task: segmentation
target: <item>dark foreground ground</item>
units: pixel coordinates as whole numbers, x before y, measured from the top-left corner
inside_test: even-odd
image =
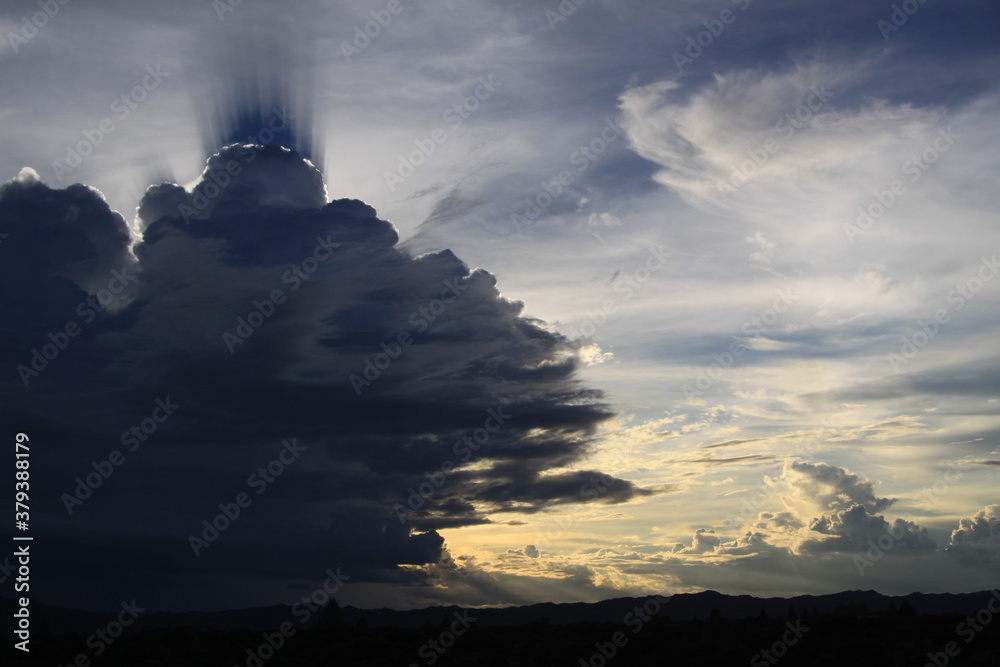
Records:
[[[560,666],[619,664],[625,666],[708,665],[870,665],[887,666],[1000,665],[1000,623],[985,626],[980,633],[959,635],[956,628],[966,620],[959,616],[896,618],[807,617],[798,619],[745,619],[741,621],[675,621],[653,618],[635,633],[635,625],[585,623],[561,626],[538,623],[515,627],[471,627],[460,636],[448,637],[449,628],[398,629],[394,628],[362,629],[354,628],[301,630],[280,643],[274,633],[270,636],[279,649],[272,650],[263,633],[244,631],[207,631],[192,629],[155,630],[123,635],[98,656],[85,643],[86,637],[76,635],[37,637],[28,658],[21,651],[7,650],[4,665],[70,665],[79,654],[92,664],[106,667],[175,666],[331,666],[336,665],[405,666],[409,665]]]
[[[907,603],[874,610],[866,604],[840,605],[828,611],[805,608],[798,614],[793,607],[780,614],[760,612],[754,617],[728,618],[715,606],[700,620],[667,618],[667,604],[654,615],[643,614],[641,598],[614,610],[629,609],[618,622],[553,622],[545,618],[512,625],[516,613],[499,623],[496,618],[476,618],[477,610],[441,609],[436,621],[416,627],[370,627],[366,617],[331,608],[309,629],[286,624],[287,637],[278,630],[214,629],[183,627],[132,630],[108,642],[94,634],[39,632],[32,634],[30,655],[13,649],[11,639],[0,654],[0,664],[94,667],[193,666],[256,667],[365,665],[369,666],[454,665],[568,667],[711,665],[903,666],[1000,665],[1000,613],[993,613],[988,604],[970,613],[918,613]]]

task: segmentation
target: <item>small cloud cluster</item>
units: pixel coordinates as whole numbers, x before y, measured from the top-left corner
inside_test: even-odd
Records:
[[[952,531],[948,551],[965,561],[980,562],[992,564],[1000,564],[1000,504],[992,504],[984,507],[971,517],[960,519],[958,528]]]
[[[871,544],[888,534],[893,537],[893,550],[898,553],[901,548],[920,549],[936,549],[936,544],[928,535],[926,529],[898,517],[891,525],[882,515],[870,515],[863,505],[854,505],[848,509],[836,511],[813,520],[809,523],[809,530],[832,538],[820,538],[804,541],[799,548],[804,552],[833,551],[837,552],[864,551],[871,548]]]
[[[708,529],[697,529],[694,535],[691,547],[681,550],[680,553],[697,554],[701,554],[713,552],[719,548],[721,544],[721,538],[716,535],[714,530]]]
[[[933,550],[936,546],[924,528],[898,517],[891,525],[880,512],[892,505],[894,499],[877,497],[873,481],[828,463],[797,460],[786,460],[780,477],[767,480],[774,493],[774,498],[786,506],[785,510],[760,512],[744,526],[745,534],[733,541],[727,542],[712,529],[701,528],[695,531],[690,548],[675,549],[675,553],[690,554],[742,555],[792,549],[798,554],[847,553],[868,549],[870,540],[875,540],[889,532],[897,544],[908,548]]]
[[[784,501],[793,508],[805,513],[812,511],[821,512],[843,510],[856,505],[862,506],[866,512],[873,513],[881,511],[889,507],[896,499],[878,498],[875,494],[873,482],[846,470],[826,463],[812,463],[804,461],[788,461],[784,467],[782,475],[787,491],[783,496]]]

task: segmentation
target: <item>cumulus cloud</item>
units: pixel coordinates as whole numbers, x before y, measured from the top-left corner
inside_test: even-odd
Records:
[[[928,535],[927,530],[909,521],[898,518],[891,524],[881,515],[870,515],[863,505],[858,504],[846,510],[836,511],[812,520],[809,525],[809,530],[832,538],[805,539],[799,546],[800,551],[807,553],[826,551],[847,552],[865,550],[887,534],[892,538],[892,548],[895,554],[904,549],[936,549],[936,544]]]
[[[790,512],[786,511],[778,512],[760,512],[758,516],[755,528],[771,532],[794,532],[800,529],[804,526],[803,522],[797,516]]]
[[[507,555],[518,556],[524,556],[530,558],[540,558],[540,553],[534,545],[528,545],[521,549],[509,549],[505,552]]]
[[[790,460],[785,463],[782,475],[786,490],[782,497],[785,503],[801,516],[805,514],[847,510],[856,505],[862,506],[868,512],[873,513],[886,509],[896,500],[889,498],[878,498],[875,494],[873,482],[839,467],[824,463],[812,463],[805,461]]]
[[[108,284],[118,271],[130,275],[135,261],[129,251],[130,235],[125,219],[110,210],[98,191],[76,183],[62,190],[52,190],[42,183],[32,170],[23,170],[16,179],[0,186],[0,204],[3,215],[4,256],[0,266],[0,288],[6,299],[11,300],[19,323],[5,335],[13,337],[8,344],[15,348],[23,348],[25,343],[45,335],[45,326],[51,319],[62,323],[75,314],[76,298],[89,295],[102,300],[96,306],[102,311],[119,309],[132,291],[130,281],[115,282],[111,291]],[[39,292],[49,297],[42,303],[36,303]]]
[[[298,154],[276,146],[233,145],[215,155],[191,192],[168,183],[149,188],[138,209],[140,237],[133,240],[125,222],[96,191],[78,184],[59,191],[25,176],[0,188],[0,232],[5,233],[0,288],[9,305],[8,345],[3,346],[5,421],[32,426],[51,454],[42,482],[54,520],[50,544],[92,553],[93,567],[125,587],[137,566],[162,572],[165,584],[179,587],[193,568],[187,537],[246,486],[247,475],[276,456],[284,438],[295,438],[308,449],[199,560],[198,571],[223,571],[253,582],[312,577],[337,564],[357,580],[390,581],[417,576],[398,567],[436,563],[444,554],[439,528],[487,523],[497,513],[536,513],[550,507],[593,500],[613,504],[653,492],[584,467],[598,425],[611,415],[599,394],[574,378],[581,360],[572,343],[523,316],[523,304],[500,296],[493,275],[467,266],[448,250],[413,258],[396,248],[397,234],[370,206],[355,200],[328,201],[321,174]],[[143,448],[127,455],[125,465],[69,519],[61,497],[119,444],[119,434],[150,415],[155,399],[167,397],[180,406]],[[52,358],[34,359],[32,352],[60,340],[70,321],[79,329]],[[583,495],[580,488],[600,478],[610,492]],[[176,594],[192,605],[198,593]]]
[[[847,470],[827,463],[790,460],[785,463],[782,475],[777,482],[781,500],[790,510],[776,513],[764,512],[757,517],[756,528],[795,538],[794,548],[800,554],[813,554],[825,552],[847,553],[867,550],[875,542],[890,535],[894,553],[933,550],[937,547],[925,528],[899,517],[890,523],[881,512],[893,504],[895,499],[876,496],[874,482]]]
[[[748,531],[733,542],[720,545],[715,553],[736,556],[763,556],[780,554],[784,555],[789,552],[788,548],[774,545],[769,543],[766,534]]]
[[[952,531],[948,547],[948,551],[967,561],[993,563],[1000,563],[1000,504],[992,504],[984,507],[971,517],[961,519],[957,528]]]
[[[850,563],[843,556],[876,552],[877,561],[886,553],[910,563],[894,572],[893,576],[927,567],[927,558],[941,558],[942,554],[926,528],[902,517],[886,517],[883,512],[895,501],[876,495],[875,482],[829,463],[787,460],[779,477],[765,479],[769,491],[758,504],[785,504],[784,510],[762,510],[743,524],[736,538],[709,528],[700,528],[693,535],[691,546],[676,544],[660,545],[661,555],[673,554],[675,558],[662,559],[655,572],[673,575],[692,567],[699,557],[710,556],[714,565],[733,569],[730,576],[736,576],[743,566],[741,557],[751,557],[754,575],[761,575],[773,569],[772,575],[787,570],[822,569],[822,562]],[[970,519],[965,519],[953,542],[952,550],[964,548],[955,544],[989,536],[990,507]],[[851,581],[840,581],[837,586],[850,586]],[[996,520],[996,506],[991,519]],[[884,569],[881,576],[890,576]]]
[[[840,467],[822,462],[787,460],[779,477],[767,480],[771,497],[785,505],[786,509],[779,511],[762,511],[744,527],[745,535],[735,545],[738,551],[719,549],[720,553],[742,553],[764,545],[769,541],[792,549],[799,554],[846,553],[866,550],[875,542],[888,535],[897,554],[907,551],[932,551],[937,547],[925,528],[903,518],[896,518],[891,522],[881,513],[893,504],[894,499],[877,496],[874,482]]]
[[[692,546],[681,551],[682,553],[695,554],[702,554],[714,551],[715,549],[719,547],[722,541],[720,537],[716,535],[714,530],[708,529],[697,529],[693,537]]]

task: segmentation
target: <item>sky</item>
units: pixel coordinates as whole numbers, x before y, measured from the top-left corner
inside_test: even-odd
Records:
[[[1000,572],[1000,362],[996,342],[1000,313],[998,9],[985,1],[745,0],[651,2],[639,0],[268,2],[253,0],[7,2],[0,7],[0,285],[4,301],[0,373],[5,439],[28,436],[34,599],[71,608],[114,609],[124,600],[161,610],[215,610],[293,602],[337,574],[339,604],[404,609],[442,604],[517,605],[710,590],[764,596],[874,589],[885,594],[979,591],[993,587]]]

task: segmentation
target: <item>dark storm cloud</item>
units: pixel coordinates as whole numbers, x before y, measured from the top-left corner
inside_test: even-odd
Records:
[[[628,480],[602,479],[603,475],[595,471],[578,471],[541,476],[529,470],[515,472],[516,463],[506,467],[510,476],[480,493],[480,497],[487,501],[495,503],[499,511],[538,512],[546,506],[537,502],[547,498],[558,498],[560,503],[572,503],[587,499],[600,498],[600,502],[610,504],[623,502],[636,497],[652,495],[653,491],[641,488]],[[525,502],[531,503],[535,506],[522,507]]]
[[[0,187],[0,224],[5,235],[2,246],[3,260],[0,264],[0,293],[8,306],[3,333],[5,370],[15,374],[14,384],[31,383],[41,368],[53,367],[53,372],[68,381],[97,367],[98,360],[78,357],[50,361],[41,351],[58,354],[72,336],[87,340],[94,334],[87,326],[101,312],[119,311],[128,300],[134,285],[134,260],[128,251],[129,235],[124,219],[109,209],[99,193],[82,185],[73,185],[63,190],[52,190],[37,180],[33,172],[25,169],[17,179]],[[15,403],[21,397],[11,396]]]
[[[52,548],[78,551],[94,585],[73,584],[77,604],[111,603],[151,577],[163,583],[161,604],[210,605],[222,580],[264,583],[305,581],[337,565],[359,582],[413,580],[398,567],[438,562],[446,552],[436,529],[486,523],[490,512],[527,512],[575,502],[621,503],[654,492],[592,471],[551,470],[579,466],[592,447],[595,427],[610,415],[597,393],[573,379],[579,363],[570,343],[522,316],[522,303],[501,298],[489,272],[470,269],[448,250],[415,258],[396,250],[397,232],[370,207],[354,199],[326,202],[321,175],[296,154],[276,146],[231,146],[215,156],[191,193],[169,183],[150,188],[138,209],[142,237],[130,253],[128,228],[94,190],[78,185],[54,191],[26,174],[0,190],[1,289],[9,307],[3,336],[4,421],[28,432],[48,453],[37,465],[39,521]],[[189,535],[204,537],[203,526],[244,491],[253,502],[195,557]],[[79,479],[95,472],[116,448],[125,458],[82,502],[70,502]],[[51,566],[41,595],[57,600],[56,590],[81,573]],[[284,442],[293,438],[305,451],[277,466]],[[409,503],[406,524],[392,508]],[[584,493],[595,478],[603,491]]]

